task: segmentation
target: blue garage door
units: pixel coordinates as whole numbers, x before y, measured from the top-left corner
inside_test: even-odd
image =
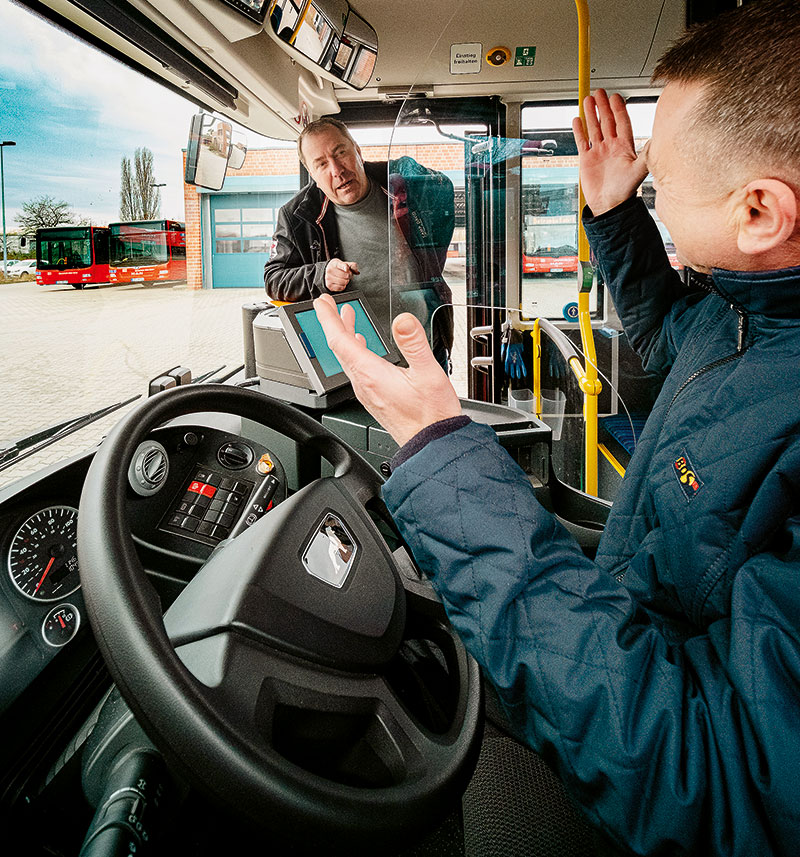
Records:
[[[294,195],[290,192],[266,192],[258,193],[219,194],[211,196],[210,201],[212,248],[213,288],[238,287],[251,287],[263,289],[263,268],[268,259],[275,222],[279,208]]]

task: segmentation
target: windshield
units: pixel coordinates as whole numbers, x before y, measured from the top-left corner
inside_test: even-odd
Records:
[[[165,262],[169,259],[168,233],[163,222],[153,223],[113,224],[109,227],[110,236],[110,246],[109,261],[111,265],[150,264]]]
[[[0,0],[0,27],[7,36],[0,58],[4,135],[17,144],[4,150],[5,215],[21,249],[16,258],[34,258],[37,243],[24,218],[33,211],[57,217],[39,222],[37,276],[9,277],[4,286],[3,374],[1,382],[0,447],[38,430],[147,392],[151,380],[177,367],[187,367],[195,377],[225,367],[220,376],[245,363],[243,331],[264,299],[264,264],[269,260],[280,211],[302,187],[295,141],[271,139],[247,131],[247,154],[241,170],[229,170],[219,192],[185,184],[185,145],[196,106],[7,1]],[[412,75],[421,83],[389,94],[383,105],[339,105],[371,171],[387,189],[376,210],[386,224],[380,282],[361,274],[358,283],[386,335],[397,312],[410,310],[422,320],[436,353],[460,396],[510,404],[518,388],[530,388],[531,339],[527,332],[537,317],[554,320],[572,334],[579,275],[577,159],[569,122],[578,110],[575,96],[560,90],[557,101],[538,96],[531,56],[520,47],[496,75],[513,79],[520,98],[504,103],[484,87],[470,90],[470,73],[489,61],[463,40],[456,21],[430,27],[430,46],[415,45]],[[94,444],[123,414],[119,411],[0,474],[1,484]],[[501,369],[500,343],[508,320],[520,324],[527,377],[510,382]],[[438,39],[454,47],[450,55],[451,88],[440,98],[430,97],[425,56]],[[567,392],[572,414],[580,418],[580,399],[559,360],[546,358],[542,386]],[[602,284],[596,284],[588,301],[594,327],[614,332]],[[343,41],[333,62],[360,69],[360,80],[369,80],[375,61],[374,51],[356,57]],[[652,125],[652,99],[633,117],[638,147],[646,142]],[[298,27],[297,3],[279,3],[289,35]],[[321,18],[313,22],[315,38],[324,40],[327,26]],[[615,414],[620,404],[612,397],[600,405]],[[652,187],[645,184],[642,197],[652,210]]]
[[[59,207],[63,220],[57,230],[42,233],[37,276],[10,277],[0,286],[3,308],[0,449],[23,436],[137,395],[146,395],[150,380],[175,367],[188,367],[196,377],[224,366],[219,377],[243,363],[242,305],[264,300],[263,266],[268,256],[277,208],[299,189],[299,167],[293,142],[270,140],[248,132],[248,145],[256,152],[273,152],[282,173],[264,193],[249,193],[247,176],[235,175],[222,194],[206,194],[184,184],[184,154],[191,117],[198,107],[7,1],[0,0],[0,29],[5,35],[0,61],[3,138],[17,143],[4,151],[5,212],[8,231],[19,238],[30,236],[18,257],[36,256],[35,231],[26,233],[19,220],[32,203],[43,211]],[[96,444],[125,412],[123,408],[0,473],[0,486]],[[137,218],[123,208],[123,180],[126,162],[133,180],[139,163],[143,182],[159,186],[155,216]],[[200,245],[200,209],[215,223],[235,216],[236,245],[205,245],[213,278],[204,279]],[[109,235],[105,228],[112,224],[130,224]]]
[[[66,228],[48,230],[43,228],[37,236],[37,268],[44,269],[63,267],[77,268],[90,266],[92,262],[92,249],[91,232],[90,228],[74,229]]]

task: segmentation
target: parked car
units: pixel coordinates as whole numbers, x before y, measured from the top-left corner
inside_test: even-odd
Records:
[[[8,275],[16,277],[22,276],[24,274],[36,274],[36,259],[27,259],[25,260],[17,260],[9,264],[7,270]]]

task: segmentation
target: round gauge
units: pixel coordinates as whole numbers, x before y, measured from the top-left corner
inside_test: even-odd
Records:
[[[80,614],[73,604],[65,603],[52,608],[44,619],[42,626],[42,635],[46,643],[54,647],[61,647],[70,641],[77,632],[80,624]]]
[[[35,513],[20,526],[11,543],[8,562],[10,576],[13,584],[24,596],[41,601],[57,600],[75,591],[80,586],[77,552],[77,509],[69,506],[53,506]]]

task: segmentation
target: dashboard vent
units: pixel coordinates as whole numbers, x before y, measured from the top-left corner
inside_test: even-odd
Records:
[[[145,455],[142,466],[143,475],[148,482],[152,485],[160,485],[164,480],[166,476],[168,468],[166,456],[159,449],[151,448]]]
[[[154,440],[147,440],[139,446],[131,462],[128,473],[129,483],[134,492],[141,496],[150,496],[158,492],[165,483],[169,470],[169,460],[167,452],[163,445]]]
[[[219,463],[228,469],[233,470],[239,470],[248,467],[252,462],[254,458],[254,452],[246,443],[236,441],[224,444],[219,450],[217,456]]]

